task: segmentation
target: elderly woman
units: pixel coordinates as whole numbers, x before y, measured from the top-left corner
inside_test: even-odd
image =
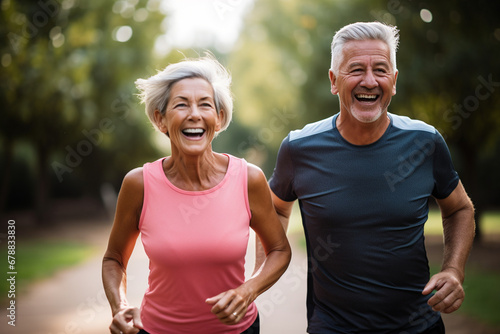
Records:
[[[232,116],[232,100],[229,88],[231,77],[211,55],[170,65],[157,75],[136,81],[150,121],[171,139],[171,155],[130,171],[125,177],[119,194],[115,218],[102,268],[104,288],[112,310],[113,318],[110,333],[149,333],[154,334],[181,333],[259,333],[258,313],[254,300],[277,281],[289,264],[291,253],[289,245],[274,208],[265,176],[259,168],[231,155],[217,153],[212,150],[212,141],[217,134],[227,128]],[[140,309],[128,304],[126,297],[126,268],[139,233],[150,262],[149,284]],[[251,226],[264,245],[267,257],[259,270],[245,282],[244,261]]]

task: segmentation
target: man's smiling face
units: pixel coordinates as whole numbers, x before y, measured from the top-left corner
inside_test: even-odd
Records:
[[[331,91],[333,95],[338,94],[341,108],[341,112],[348,113],[358,121],[364,123],[370,123],[378,120],[385,111],[386,113],[392,97],[396,92],[396,86],[397,72],[394,72],[390,59],[390,52],[389,48],[385,42],[378,40],[365,40],[363,41],[350,41],[345,43],[343,51],[343,58],[338,71],[338,75],[335,75],[330,69]]]

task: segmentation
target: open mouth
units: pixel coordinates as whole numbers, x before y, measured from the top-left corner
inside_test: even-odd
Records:
[[[372,102],[377,100],[379,96],[380,95],[372,94],[356,94],[355,97],[358,101],[363,102]]]
[[[202,137],[205,132],[205,130],[200,128],[190,128],[182,130],[182,133],[186,136],[192,138],[198,138]]]

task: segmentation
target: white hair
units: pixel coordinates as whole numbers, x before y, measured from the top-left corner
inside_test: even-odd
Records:
[[[145,104],[145,112],[154,127],[158,130],[154,117],[155,110],[159,110],[163,116],[166,111],[166,107],[170,99],[171,90],[173,85],[181,80],[189,78],[201,78],[206,80],[213,87],[215,107],[218,115],[223,109],[223,116],[219,133],[225,130],[228,126],[232,118],[233,106],[233,98],[230,90],[231,78],[229,72],[210,54],[205,55],[207,56],[194,59],[185,59],[178,63],[168,65],[164,70],[147,79],[138,79],[135,83],[140,92],[139,95],[141,102]]]
[[[394,72],[397,72],[396,61],[396,52],[399,42],[399,30],[394,26],[387,25],[379,22],[357,22],[345,26],[334,35],[331,46],[331,52],[332,56],[331,61],[331,69],[335,75],[338,75],[339,67],[343,60],[343,51],[345,43],[351,41],[376,40],[380,40],[384,42],[388,45],[390,52],[390,59]]]

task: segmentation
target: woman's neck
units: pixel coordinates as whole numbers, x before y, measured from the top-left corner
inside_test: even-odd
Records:
[[[189,156],[173,151],[171,156],[165,159],[163,163],[163,169],[166,176],[172,184],[181,189],[189,191],[200,191],[212,188],[221,182],[227,172],[228,162],[228,157],[210,150],[203,154],[195,156]]]

